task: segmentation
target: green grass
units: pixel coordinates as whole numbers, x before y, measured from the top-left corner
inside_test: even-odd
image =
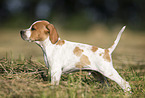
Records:
[[[120,87],[114,82],[109,79],[108,79],[110,86],[104,86],[100,83],[95,81],[95,80],[90,74],[89,76],[87,72],[79,72],[73,73],[66,75],[62,75],[61,79],[60,84],[59,86],[51,86],[48,78],[47,69],[44,65],[37,60],[33,60],[31,57],[23,60],[22,60],[20,56],[18,59],[14,59],[11,57],[6,56],[0,59],[0,97],[40,97],[44,98],[48,97],[55,98],[61,98],[68,97],[72,98],[79,97],[85,98],[98,97],[127,97],[144,97],[145,95],[145,80],[144,71],[145,69],[142,69],[143,66],[145,66],[145,65],[140,65],[141,66],[135,65],[131,65],[131,67],[124,67],[123,69],[119,69],[117,70],[120,74],[124,78],[129,82],[132,88],[132,94],[128,94],[124,93]]]

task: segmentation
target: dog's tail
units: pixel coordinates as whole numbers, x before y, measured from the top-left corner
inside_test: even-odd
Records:
[[[120,31],[115,41],[114,40],[114,44],[109,48],[108,47],[109,53],[110,54],[113,52],[117,45],[120,39],[122,32],[125,30],[126,26],[124,26]]]

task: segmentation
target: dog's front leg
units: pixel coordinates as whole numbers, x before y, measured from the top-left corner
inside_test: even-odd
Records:
[[[51,72],[51,84],[54,85],[59,85],[60,78],[62,73],[62,70],[57,68],[57,69],[56,71],[56,67],[55,69],[52,69]]]

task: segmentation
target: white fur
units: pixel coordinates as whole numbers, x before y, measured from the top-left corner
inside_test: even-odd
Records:
[[[27,37],[24,39],[28,41],[31,42],[30,38],[31,34],[30,28],[28,29],[26,29],[25,36]]]

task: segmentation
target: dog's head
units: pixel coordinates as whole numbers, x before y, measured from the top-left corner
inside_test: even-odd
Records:
[[[37,41],[43,41],[49,37],[50,40],[52,44],[55,44],[58,40],[59,36],[54,26],[47,21],[41,20],[43,21],[37,21],[32,24],[29,29],[24,30],[20,31],[20,32],[22,39],[30,42]]]

